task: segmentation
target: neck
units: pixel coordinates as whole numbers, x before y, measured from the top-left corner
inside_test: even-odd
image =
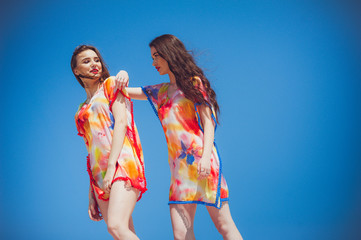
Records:
[[[176,80],[175,75],[171,72],[167,75],[169,76],[170,84],[172,84],[176,85]]]
[[[97,81],[87,82],[83,81],[84,85],[84,88],[86,92],[87,96],[87,100],[90,100],[94,95],[100,87],[101,85],[100,81],[99,81],[100,79],[95,80]]]

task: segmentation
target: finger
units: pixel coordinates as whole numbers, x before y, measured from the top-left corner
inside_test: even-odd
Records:
[[[96,221],[100,221],[102,218],[99,213],[99,211],[94,217],[94,218]]]
[[[91,220],[95,221],[95,219],[91,210],[90,208],[88,211],[89,216]]]
[[[103,218],[99,209],[98,206],[93,206],[94,209],[93,218],[97,220],[95,221],[99,221],[103,219]]]
[[[107,184],[104,189],[105,192],[109,194],[111,189],[111,184]]]
[[[198,175],[202,174],[201,173],[201,169],[202,167],[201,163],[199,163],[197,169]]]
[[[103,217],[98,210],[98,217],[97,215],[98,221],[99,221],[103,219]]]
[[[103,191],[107,193],[108,189],[108,184],[105,183],[104,186],[103,190],[105,190]]]

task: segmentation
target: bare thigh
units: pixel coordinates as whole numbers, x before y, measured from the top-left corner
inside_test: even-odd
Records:
[[[218,209],[214,207],[208,206],[207,205],[207,209],[214,224],[219,232],[223,237],[223,239],[242,239],[241,235],[238,230],[232,218],[228,202],[223,202],[222,205],[221,209]]]
[[[128,223],[131,221],[131,215],[133,211],[139,194],[139,190],[127,186],[124,181],[117,181],[112,184],[111,192],[110,193],[108,209],[107,216],[107,221],[115,221],[129,224]]]
[[[122,220],[127,218],[129,223],[129,227],[134,229],[133,222],[131,216],[131,214],[134,209],[138,194],[138,190],[130,187],[126,187],[125,181],[117,181],[112,184],[112,186],[110,194],[109,201],[105,201],[98,198],[98,195],[96,195],[96,199],[101,213],[106,224],[108,224],[109,217],[114,219],[118,217],[120,212],[122,212],[121,216]]]
[[[170,204],[170,212],[173,230],[173,232],[175,239],[195,239],[194,236],[194,219],[197,205],[195,204]]]
[[[214,207],[208,206],[207,205],[207,209],[209,213],[211,218],[215,225],[219,224],[217,223],[233,222],[233,220],[230,211],[228,202],[223,202],[222,205],[221,209],[218,209]]]

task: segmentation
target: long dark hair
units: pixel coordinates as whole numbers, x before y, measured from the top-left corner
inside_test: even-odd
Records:
[[[186,49],[184,45],[178,38],[173,35],[169,34],[164,34],[154,39],[149,43],[149,47],[153,47],[157,50],[158,54],[168,62],[169,68],[171,72],[175,75],[177,85],[182,91],[188,99],[195,103],[205,103],[210,104],[215,109],[216,116],[218,122],[218,115],[220,111],[219,106],[216,99],[216,95],[214,91],[211,87],[209,80],[205,76],[202,69],[197,66],[193,57]],[[199,77],[201,80],[207,94],[209,98],[209,102],[205,99],[201,93],[198,88],[194,87],[193,82],[194,77]]]
[[[82,52],[86,50],[90,50],[94,51],[97,55],[101,63],[102,69],[102,73],[100,78],[100,82],[102,82],[109,77],[110,77],[110,75],[106,65],[99,51],[96,47],[89,45],[78,45],[80,46],[76,47],[73,53],[71,60],[71,68],[74,75],[82,87],[84,88],[84,84],[80,78],[80,77],[75,74],[74,71],[74,70],[77,66],[77,61],[76,57]]]

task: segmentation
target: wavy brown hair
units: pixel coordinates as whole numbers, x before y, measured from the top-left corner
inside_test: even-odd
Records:
[[[173,35],[169,34],[164,34],[154,39],[149,43],[149,47],[154,47],[157,51],[160,56],[166,60],[169,66],[170,71],[175,75],[177,85],[182,91],[188,99],[195,103],[199,103],[201,104],[206,103],[210,105],[215,109],[216,116],[218,122],[218,115],[220,111],[219,106],[216,99],[216,95],[215,91],[211,88],[209,80],[205,76],[202,69],[197,66],[195,62],[194,57],[186,49],[184,45],[178,38]],[[209,102],[205,99],[199,89],[194,86],[193,81],[194,77],[199,77],[201,80],[207,94],[209,98]]]
[[[100,78],[100,82],[102,82],[109,77],[110,77],[110,75],[106,65],[99,51],[96,47],[89,45],[78,45],[80,46],[76,47],[73,53],[71,60],[71,68],[74,75],[82,87],[84,88],[84,84],[80,78],[80,76],[76,75],[74,72],[74,70],[77,66],[77,55],[78,55],[82,52],[87,50],[91,50],[95,52],[99,58],[102,68],[102,73]]]

